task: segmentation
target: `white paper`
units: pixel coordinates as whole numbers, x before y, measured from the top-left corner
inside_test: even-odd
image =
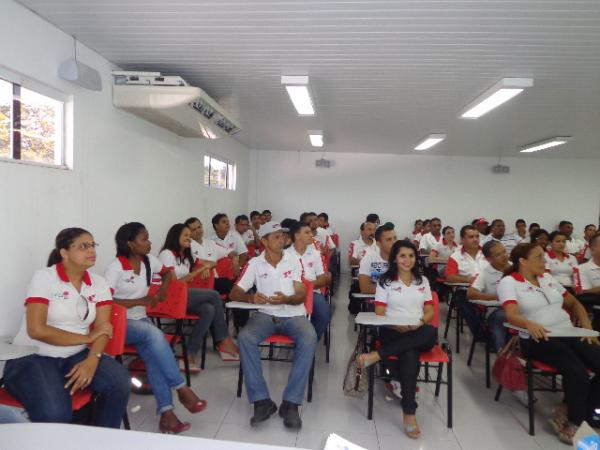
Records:
[[[323,450],[368,450],[353,443],[349,441],[334,433],[329,435],[329,436],[326,442]]]

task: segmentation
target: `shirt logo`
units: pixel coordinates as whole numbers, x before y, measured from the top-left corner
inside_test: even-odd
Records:
[[[421,293],[424,293],[425,291],[425,287],[421,287],[417,290]]]
[[[69,291],[64,291],[60,293],[56,293],[54,296],[61,299],[68,300],[70,295]]]
[[[309,262],[308,265],[309,268],[311,268],[315,265],[314,264],[313,262]]]
[[[268,273],[264,273],[262,274],[261,275],[260,273],[259,278],[264,279],[266,279],[268,277]]]
[[[397,287],[393,289],[393,290],[397,292],[401,292],[402,291],[402,287]]]
[[[132,274],[129,278],[125,279],[125,282],[128,283],[134,283],[135,281],[135,276],[133,275]]]
[[[291,278],[292,272],[291,270],[284,272],[283,275],[284,278]]]
[[[94,301],[96,296],[95,294],[92,294],[88,296],[87,299],[89,302],[93,302]]]

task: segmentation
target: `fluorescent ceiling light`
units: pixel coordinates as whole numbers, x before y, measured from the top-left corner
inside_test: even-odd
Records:
[[[441,142],[446,139],[446,134],[430,134],[430,135],[420,142],[414,149],[415,150],[426,150]]]
[[[543,150],[562,145],[569,141],[571,137],[564,136],[566,137],[555,137],[529,144],[523,147],[521,147],[520,152],[525,153],[529,153]]]
[[[288,94],[297,112],[301,116],[314,116],[315,114],[314,104],[309,89],[309,76],[281,76],[281,82],[286,88]]]
[[[504,78],[497,83],[466,106],[465,111],[461,115],[462,118],[471,119],[476,119],[480,117],[524,91],[525,88],[533,86],[533,79],[529,78]]]
[[[323,147],[324,145],[323,136],[323,132],[319,130],[311,130],[313,131],[309,131],[309,136],[311,144],[314,147]]]

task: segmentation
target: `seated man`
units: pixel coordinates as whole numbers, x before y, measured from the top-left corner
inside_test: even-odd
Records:
[[[587,307],[600,305],[600,233],[596,233],[589,241],[590,259],[587,263],[582,264],[577,267],[574,272],[576,294],[579,301]],[[600,311],[593,309],[594,313],[593,328],[600,332]]]
[[[517,219],[515,223],[515,231],[513,234],[515,238],[515,240],[517,244],[522,242],[528,237],[527,230],[527,225],[525,220],[523,219]]]
[[[323,229],[326,233],[330,235],[334,234],[334,233],[329,223],[329,217],[327,213],[323,212],[318,215],[318,220],[319,228]]]
[[[375,224],[370,222],[363,222],[360,227],[360,238],[350,243],[348,255],[348,260],[350,267],[355,267],[359,265],[360,261],[368,250],[377,247],[374,239],[375,229]]]
[[[565,244],[565,252],[576,256],[583,250],[585,243],[581,240],[573,237],[573,224],[569,221],[563,220],[559,223],[558,230],[567,237]]]
[[[250,226],[250,221],[246,215],[242,214],[235,218],[235,230],[239,235],[242,239],[245,245],[253,244],[257,249],[260,245],[260,239],[255,229]]]
[[[387,270],[390,251],[392,246],[397,240],[394,228],[388,225],[383,225],[378,227],[375,233],[375,238],[377,246],[368,251],[360,261],[359,274],[358,276],[359,280],[360,292],[364,294],[375,294],[376,288],[376,284],[381,274]]]
[[[585,262],[591,259],[591,255],[590,242],[593,237],[597,234],[597,227],[592,224],[587,224],[584,229],[584,239],[585,243],[581,251],[577,256],[579,263]]]
[[[374,223],[376,226],[376,227],[380,226],[381,223],[378,214],[374,213],[371,213],[367,215],[365,221],[366,222]]]
[[[442,238],[441,231],[442,226],[440,218],[435,217],[430,220],[430,232],[423,235],[419,243],[419,249],[420,253],[424,255],[428,255],[437,243],[441,242]]]
[[[306,288],[302,281],[302,268],[299,260],[283,252],[284,239],[282,227],[276,222],[268,222],[260,227],[259,234],[265,250],[261,255],[250,260],[230,294],[230,299],[259,305],[260,309],[249,321],[239,334],[238,343],[244,379],[249,401],[254,404],[254,415],[250,420],[251,427],[264,421],[277,411],[277,405],[271,400],[268,388],[262,373],[261,349],[257,346],[272,334],[285,334],[295,341],[294,359],[279,411],[286,427],[298,430],[302,424],[297,408],[302,402],[313,360],[317,341],[314,327],[308,319],[304,303],[306,295]],[[257,292],[253,294],[245,293],[254,286]]]
[[[517,244],[517,239],[514,234],[506,234],[506,229],[504,221],[501,219],[494,219],[491,224],[490,229],[490,233],[486,236],[480,241],[481,245],[493,240],[501,243],[509,254]]]
[[[242,238],[236,233],[230,229],[230,222],[226,214],[222,213],[219,213],[212,217],[212,223],[215,233],[211,238],[216,244],[228,250],[229,254],[234,260],[239,258],[239,262],[238,267],[243,267],[248,259],[247,248]]]
[[[466,225],[461,228],[460,234],[462,247],[449,257],[446,269],[446,281],[450,283],[466,283],[471,284],[475,278],[487,264],[484,256],[479,246],[479,233],[476,228],[470,225]],[[453,299],[460,313],[466,321],[476,340],[481,341],[484,339],[480,324],[479,316],[475,306],[467,301],[466,296],[466,290],[460,288],[456,290]]]
[[[270,210],[266,209],[264,211],[263,209],[262,216],[264,217],[265,223],[268,222],[272,221],[272,214]]]

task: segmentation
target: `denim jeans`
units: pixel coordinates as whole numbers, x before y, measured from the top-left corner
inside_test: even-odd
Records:
[[[212,323],[214,328],[214,338],[216,342],[220,342],[229,336],[227,325],[225,319],[225,314],[222,300],[221,300],[217,291],[208,289],[199,289],[193,288],[188,290],[188,298],[187,313],[198,315],[200,319],[195,321],[189,341],[189,350],[192,355],[196,355],[202,346],[203,338]]]
[[[5,386],[9,393],[22,403],[32,422],[48,422],[69,423],[72,419],[72,404],[69,390],[64,388],[66,381],[65,375],[71,370],[74,365],[86,359],[89,351],[87,349],[66,358],[32,355],[8,361],[5,368],[4,375]],[[119,363],[104,354],[100,360],[89,388],[98,395],[96,404],[94,425],[104,427],[119,428],[126,409],[130,391],[130,378],[126,369]]]
[[[317,343],[325,331],[330,321],[331,317],[331,313],[330,306],[326,299],[322,294],[314,292],[313,297],[313,311],[311,317],[311,321],[315,329],[317,337]]]
[[[135,345],[137,351],[144,362],[147,371],[148,379],[152,388],[157,404],[157,413],[160,414],[174,408],[171,389],[180,389],[185,385],[172,351],[161,330],[154,326],[148,318],[137,320],[127,320],[126,344]]]
[[[20,423],[27,422],[23,416],[19,412],[16,408],[8,407],[9,406],[0,405],[0,424]]]
[[[499,308],[491,313],[487,318],[487,322],[490,329],[492,340],[494,350],[497,352],[504,347],[507,342],[507,330],[503,324],[507,321],[505,313],[503,309]]]
[[[277,317],[258,312],[251,318],[238,336],[238,343],[240,350],[240,356],[246,389],[250,403],[270,398],[268,389],[262,373],[261,350],[258,346],[264,339],[273,334],[281,334],[291,337],[295,343],[295,348],[293,352],[293,363],[286,387],[283,394],[283,399],[296,404],[302,404],[303,398],[314,356],[317,339],[314,327],[305,316],[285,317]]]

